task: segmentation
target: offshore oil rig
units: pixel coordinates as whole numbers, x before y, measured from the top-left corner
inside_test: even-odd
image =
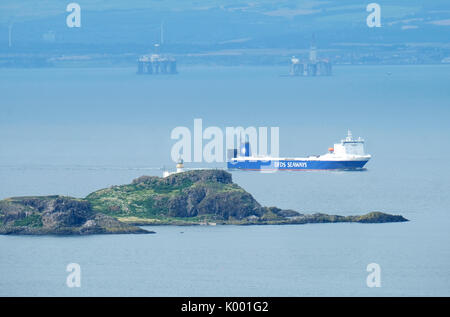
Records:
[[[303,62],[298,58],[294,56],[291,57],[290,73],[288,73],[292,76],[332,76],[332,63],[327,59],[318,60],[317,55],[317,50],[314,35],[310,48],[308,61]]]
[[[164,32],[163,25],[161,22],[160,31],[160,44],[154,44],[154,54],[140,55],[137,61],[137,74],[177,74],[177,66],[175,58],[160,53],[161,47],[164,42]]]
[[[152,54],[145,55],[141,55],[138,59],[137,64],[137,74],[177,74],[177,68],[176,61],[173,57],[165,56],[159,53],[159,49],[160,45],[155,43],[155,49],[156,53]]]

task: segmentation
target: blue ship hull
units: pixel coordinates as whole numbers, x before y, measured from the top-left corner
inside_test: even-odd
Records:
[[[301,160],[271,160],[267,161],[257,160],[235,160],[227,162],[227,168],[231,170],[235,169],[240,170],[272,171],[275,170],[355,170],[362,169],[368,160],[338,161]]]

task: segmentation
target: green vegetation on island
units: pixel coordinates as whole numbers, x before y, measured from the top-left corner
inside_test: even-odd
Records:
[[[112,217],[93,211],[88,201],[71,197],[57,196],[41,196],[37,197],[19,197],[11,198],[0,201],[0,234],[46,235],[47,234],[70,235],[101,234],[138,233],[151,233],[151,232],[132,225],[126,224],[119,221]]]
[[[136,226],[141,225],[179,225],[224,224],[247,225],[326,223],[347,222],[370,223],[401,222],[408,220],[399,215],[392,215],[380,212],[373,212],[360,216],[342,216],[319,213],[311,214],[302,214],[293,210],[285,210],[274,207],[263,207],[247,192],[232,181],[231,173],[221,170],[194,170],[173,174],[167,177],[143,176],[136,179],[130,184],[109,187],[92,193],[83,199],[59,196],[25,197],[10,198],[0,201],[0,234],[98,234],[121,233],[153,233]]]
[[[238,185],[232,182],[231,174],[222,170],[194,170],[185,172],[173,174],[165,178],[150,176],[143,176],[134,180],[131,184],[114,186],[91,193],[86,198],[92,205],[94,210],[114,217],[123,222],[140,225],[173,224],[177,225],[210,224],[294,224],[342,222],[380,223],[385,222],[399,222],[407,220],[401,216],[391,215],[379,212],[374,212],[361,216],[346,216],[330,215],[319,213],[310,215],[274,207],[263,207],[251,195]]]

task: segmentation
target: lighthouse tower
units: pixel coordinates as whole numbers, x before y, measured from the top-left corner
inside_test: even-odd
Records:
[[[176,172],[179,173],[184,172],[184,170],[183,159],[180,158],[177,163],[176,168]]]
[[[179,173],[181,173],[185,171],[184,169],[183,160],[182,158],[179,158],[176,165],[176,171],[172,171],[172,172],[169,171],[164,169],[163,172],[163,177],[167,177],[174,174]]]

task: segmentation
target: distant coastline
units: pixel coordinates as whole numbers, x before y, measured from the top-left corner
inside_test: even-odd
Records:
[[[136,67],[136,62],[139,56],[139,53],[119,54],[99,54],[55,55],[46,53],[42,54],[29,54],[0,52],[0,69],[4,69],[15,68],[19,69],[38,68],[121,68]],[[280,55],[251,55],[239,53],[237,54],[216,54],[213,52],[202,55],[193,54],[189,55],[181,54],[173,54],[177,59],[180,68],[199,67],[285,67],[288,74],[291,54],[299,54],[300,49],[293,52],[286,52]],[[336,61],[332,62],[333,66],[379,66],[418,65],[450,65],[450,58],[445,59],[425,59],[421,62],[413,61],[406,57],[403,59],[386,59],[378,61],[373,60],[360,60],[354,61],[346,60]]]

